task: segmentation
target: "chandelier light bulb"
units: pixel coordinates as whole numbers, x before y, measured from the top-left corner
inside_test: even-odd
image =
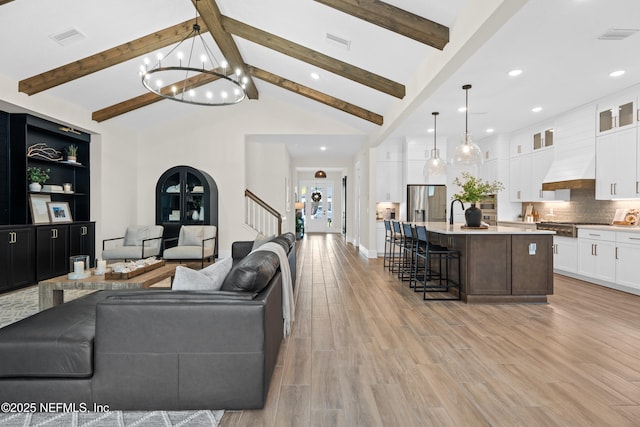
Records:
[[[223,60],[220,64],[221,68],[226,69],[228,66],[228,62],[225,60]]]
[[[245,75],[242,79],[242,83],[246,84],[247,82],[248,84],[248,77],[246,76]]]
[[[149,65],[150,63],[150,61],[148,57],[145,57],[143,61],[145,65]]]
[[[156,86],[159,88],[163,87],[162,86],[162,81],[160,80],[156,80]]]
[[[162,53],[157,53],[156,56],[157,60],[160,61],[164,58],[163,57]]]
[[[189,90],[188,92],[189,96],[194,97],[196,96],[196,94],[195,90],[191,89],[193,90]]]
[[[235,72],[236,76],[240,77],[242,73],[242,70],[240,68],[236,68]]]
[[[222,93],[221,91],[221,97],[224,99],[226,99],[228,96],[227,92],[223,91]]]
[[[174,95],[174,97],[177,91],[177,88],[174,84],[171,88],[172,91]]]
[[[213,98],[213,94],[212,93],[208,91],[207,93],[206,91],[206,95],[207,99],[211,99]]]

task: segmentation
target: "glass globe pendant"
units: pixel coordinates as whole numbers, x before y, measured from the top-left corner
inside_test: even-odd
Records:
[[[472,87],[469,83],[461,87],[465,90],[466,95],[465,114],[465,132],[463,138],[463,142],[457,146],[452,160],[453,164],[466,165],[483,164],[483,154],[478,145],[472,142],[471,135],[468,131],[468,90]]]
[[[423,169],[423,175],[427,178],[431,175],[444,175],[446,172],[446,163],[440,156],[439,148],[437,150],[437,144],[436,140],[437,136],[436,127],[436,119],[440,112],[432,112],[434,119],[434,144],[433,148],[430,152],[430,156],[427,160]]]

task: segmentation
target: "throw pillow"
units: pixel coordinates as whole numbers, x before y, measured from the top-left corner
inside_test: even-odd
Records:
[[[265,288],[269,283],[279,267],[279,258],[275,253],[267,251],[257,251],[251,253],[238,262],[231,270],[225,279],[222,285],[222,290],[229,291],[259,292]]]
[[[180,266],[176,267],[176,271],[172,286],[172,290],[199,290],[216,291],[220,289],[227,275],[231,269],[232,263],[232,258],[227,258],[211,265],[202,270],[198,271],[186,267]]]
[[[126,231],[124,241],[124,246],[141,246],[144,239],[148,238],[149,230],[147,226],[129,226]]]
[[[199,271],[211,279],[215,284],[217,286],[215,290],[219,290],[221,287],[224,280],[230,271],[232,267],[233,263],[233,259],[230,257],[217,261],[209,266]]]
[[[196,228],[185,228],[182,230],[183,234],[183,240],[182,245],[187,246],[202,246],[203,237],[204,233],[204,230],[201,226]]]

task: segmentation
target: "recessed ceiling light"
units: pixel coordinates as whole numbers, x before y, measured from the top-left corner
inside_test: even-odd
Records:
[[[492,128],[487,128],[486,131],[488,133],[493,133],[494,131],[494,129]]]
[[[521,69],[512,69],[514,70],[510,70],[508,73],[509,76],[514,77],[521,75],[523,72],[523,70]]]
[[[624,70],[619,70],[609,73],[610,78],[611,77],[617,77],[621,76],[626,73],[625,72]]]
[[[318,73],[314,72],[313,71],[310,75],[312,79],[317,80],[319,80],[320,77]]]
[[[433,133],[434,132],[434,128],[430,128],[426,131],[429,133]]]
[[[466,111],[466,107],[461,107],[456,111],[460,112],[464,112]]]
[[[537,106],[537,107],[532,108],[531,112],[532,110],[532,112],[537,113],[541,111],[542,111],[542,107]]]
[[[319,148],[323,151],[327,150],[327,147],[326,146],[322,146]]]

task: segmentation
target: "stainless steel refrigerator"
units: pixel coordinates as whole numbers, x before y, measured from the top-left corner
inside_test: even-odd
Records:
[[[446,185],[407,185],[407,221],[412,222],[447,222],[446,214],[447,204]]]

